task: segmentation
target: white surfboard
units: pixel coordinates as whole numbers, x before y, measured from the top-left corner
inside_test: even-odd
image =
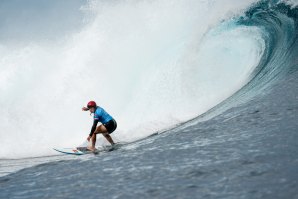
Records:
[[[61,153],[73,155],[79,155],[90,154],[92,153],[97,154],[98,152],[97,150],[94,152],[87,150],[87,148],[85,147],[76,147],[74,148],[52,148],[55,150]]]

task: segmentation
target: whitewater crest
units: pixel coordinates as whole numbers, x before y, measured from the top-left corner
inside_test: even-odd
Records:
[[[235,2],[230,0],[220,1],[191,1],[187,4],[180,0],[170,2],[161,0],[146,2],[127,1],[115,2],[90,1],[88,5],[82,5],[78,12],[88,13],[88,20],[82,19],[85,25],[54,41],[26,40],[20,46],[0,41],[0,57],[1,123],[1,143],[4,149],[0,153],[0,158],[13,158],[39,156],[53,154],[51,147],[73,147],[83,142],[90,129],[92,118],[79,110],[90,100],[95,100],[114,116],[120,126],[114,134],[116,140],[131,141],[144,137],[156,131],[167,128],[200,115],[232,95],[251,79],[250,74],[258,64],[263,55],[265,44],[259,28],[239,25],[235,19],[243,15],[245,10],[255,1]],[[99,139],[99,144],[105,144],[104,139]],[[19,144],[16,149],[13,143]]]

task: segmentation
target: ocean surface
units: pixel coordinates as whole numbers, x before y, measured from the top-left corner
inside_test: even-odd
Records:
[[[57,35],[50,38],[52,45],[48,44],[40,32],[34,32],[40,37],[31,44],[26,43],[33,39],[26,35],[18,41],[0,37],[0,52],[5,57],[0,59],[1,81],[1,130],[0,134],[2,149],[0,153],[0,198],[181,198],[209,198],[248,199],[259,198],[298,199],[298,29],[298,10],[296,1],[264,1],[241,2],[190,1],[188,7],[180,1],[157,1],[138,3],[134,1],[109,2],[103,1],[75,1],[77,5],[71,4],[73,9],[83,10],[83,22],[59,31],[52,31]],[[88,96],[78,97],[92,91],[95,99],[118,88],[120,93],[112,95],[115,100],[103,96],[100,101],[107,106],[116,117],[120,127],[111,135],[115,140],[125,144],[114,150],[80,156],[65,155],[55,152],[52,148],[58,146],[66,147],[86,144],[81,142],[87,137],[91,118],[74,109],[80,109],[80,100],[88,102]],[[97,81],[90,74],[90,70],[96,70],[97,57],[105,53],[102,49],[106,49],[116,57],[103,57],[100,70],[109,77],[119,78],[120,82],[108,84],[96,94],[91,84]],[[52,63],[54,58],[60,58],[66,66],[59,65],[49,68],[45,67],[46,75],[35,78],[50,82],[36,85],[21,74],[31,77],[45,73],[38,67],[40,63]],[[75,37],[84,38],[79,45],[64,44],[60,37],[72,33],[77,26],[81,28]],[[121,62],[127,68],[120,73],[130,78],[126,79],[109,67]],[[67,58],[57,55],[57,42],[63,50],[69,50],[75,54]],[[90,48],[96,52],[77,57],[75,53]],[[146,67],[140,68],[128,67],[128,63],[138,65],[144,63]],[[19,60],[23,60],[29,69],[19,68]],[[143,45],[154,51],[153,55],[141,49]],[[206,18],[201,21],[201,14],[196,15],[198,10],[206,13]],[[47,58],[48,62],[32,58],[36,55]],[[37,100],[37,110],[30,104],[30,100]],[[109,145],[99,137],[98,146]],[[16,102],[21,103],[10,110],[8,106]],[[21,69],[21,72],[9,71],[9,67]],[[122,88],[131,89],[128,93],[121,93]],[[175,32],[169,37],[163,30]],[[192,28],[197,23],[206,28]],[[120,14],[117,18],[110,17],[113,13]],[[147,35],[149,40],[139,46],[139,42],[146,40]],[[23,89],[31,88],[28,95]],[[81,34],[92,38],[93,43]],[[96,86],[106,81],[104,77]],[[112,39],[104,33],[112,33]],[[95,33],[100,33],[94,42]],[[63,115],[66,106],[69,112]],[[65,18],[60,24],[68,23]],[[12,53],[7,53],[8,48],[12,49]],[[20,97],[8,101],[13,96]],[[66,11],[77,16],[76,12]],[[107,40],[98,42],[101,37]],[[134,124],[121,124],[128,121]],[[131,61],[135,54],[137,60]],[[27,109],[34,111],[26,114]],[[65,121],[58,122],[63,116]],[[58,126],[64,131],[58,132]],[[129,58],[121,57],[123,53]],[[135,16],[141,18],[134,21]],[[48,16],[49,21],[55,20]],[[153,57],[158,61],[151,61]],[[39,102],[46,102],[47,106]],[[40,145],[41,150],[36,152]]]

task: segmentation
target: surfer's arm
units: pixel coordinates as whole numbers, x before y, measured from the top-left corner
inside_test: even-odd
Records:
[[[82,107],[82,111],[88,111],[89,109],[90,108],[84,107]]]
[[[94,133],[96,129],[98,122],[99,121],[95,119],[92,126],[91,131],[89,135],[89,137],[93,137],[92,136]]]

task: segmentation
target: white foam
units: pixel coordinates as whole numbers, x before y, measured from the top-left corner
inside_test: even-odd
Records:
[[[221,1],[192,0],[188,2],[177,0],[169,1],[162,0],[158,1],[125,1],[113,2],[91,1],[91,6],[85,6],[83,11],[92,13],[94,17],[83,29],[56,43],[33,43],[23,48],[7,46],[1,46],[0,70],[0,90],[1,94],[0,103],[0,142],[2,147],[0,158],[10,158],[39,156],[53,154],[52,147],[71,147],[81,144],[88,134],[93,120],[86,112],[81,112],[81,108],[91,99],[96,101],[115,117],[118,122],[118,131],[112,134],[116,140],[129,141],[143,137],[153,132],[184,121],[204,112],[226,98],[247,82],[250,72],[256,64],[261,54],[262,48],[256,29],[241,27],[231,27],[225,24],[215,28],[223,20],[241,14],[243,10],[254,1],[219,0]],[[98,143],[104,143],[101,138]]]
[[[298,5],[298,0],[280,0],[280,3],[284,3],[291,6],[292,8],[296,8]]]

